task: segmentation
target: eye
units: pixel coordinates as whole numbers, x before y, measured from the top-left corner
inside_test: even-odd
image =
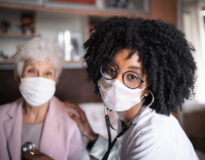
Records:
[[[142,81],[138,75],[138,74],[134,72],[129,71],[125,73],[123,77],[123,80],[125,85],[130,88],[136,88],[140,85]]]
[[[35,69],[31,68],[26,71],[31,74],[35,74]]]
[[[116,67],[117,66],[115,66],[112,64],[107,64],[107,65],[102,67],[101,69],[101,73],[104,78],[109,79],[110,79],[110,80],[115,78],[118,73],[118,71]]]
[[[109,66],[111,67],[107,67],[106,72],[107,74],[111,75],[115,75],[117,71],[116,70],[113,66]]]
[[[129,74],[127,75],[126,76],[127,80],[131,81],[135,81],[140,79],[139,78],[137,75],[133,74]]]
[[[54,74],[50,71],[48,71],[44,74],[47,76],[52,76]]]

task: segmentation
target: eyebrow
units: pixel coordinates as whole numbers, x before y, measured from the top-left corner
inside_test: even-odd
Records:
[[[130,69],[142,70],[142,68],[140,67],[132,66],[127,67]]]
[[[32,64],[28,64],[26,67],[26,68],[29,67],[35,67],[35,65],[31,63]]]
[[[51,70],[49,69],[54,70],[56,70],[52,67],[48,67],[47,69]]]

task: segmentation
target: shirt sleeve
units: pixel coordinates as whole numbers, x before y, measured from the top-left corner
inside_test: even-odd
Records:
[[[90,151],[90,155],[91,155],[96,158],[100,160],[102,159],[106,152],[108,148],[108,140],[104,137],[100,135],[99,134],[98,138],[93,146]],[[118,150],[119,149],[117,143],[115,143],[115,144],[110,152],[108,159],[109,160],[115,160],[119,159],[119,155]]]
[[[100,135],[99,135],[95,143],[91,149],[90,151],[90,155],[91,155],[96,158],[98,159],[102,159],[107,150],[108,142],[108,140],[102,136]]]

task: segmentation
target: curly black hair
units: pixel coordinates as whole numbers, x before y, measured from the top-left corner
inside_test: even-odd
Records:
[[[122,49],[128,49],[132,51],[131,54],[138,52],[140,62],[141,60],[147,76],[148,89],[153,92],[155,99],[154,103],[150,107],[154,109],[158,113],[168,115],[172,112],[176,113],[178,109],[177,108],[181,106],[185,99],[188,99],[193,93],[195,78],[196,65],[193,58],[192,53],[194,50],[185,39],[183,33],[170,24],[165,23],[159,20],[152,20],[140,18],[113,17],[95,26],[89,39],[84,44],[84,46],[86,53],[84,57],[87,65],[88,78],[94,82],[96,89],[96,93],[100,94],[97,83],[101,77],[100,70],[100,66],[104,64],[109,60],[113,58],[118,51]]]

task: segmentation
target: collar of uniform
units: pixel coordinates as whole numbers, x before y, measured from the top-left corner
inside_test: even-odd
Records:
[[[140,110],[131,121],[128,122],[128,125],[134,125],[138,123],[139,119],[149,112],[151,111],[149,110],[153,110],[149,107],[151,106],[149,105],[145,106],[142,106]]]

